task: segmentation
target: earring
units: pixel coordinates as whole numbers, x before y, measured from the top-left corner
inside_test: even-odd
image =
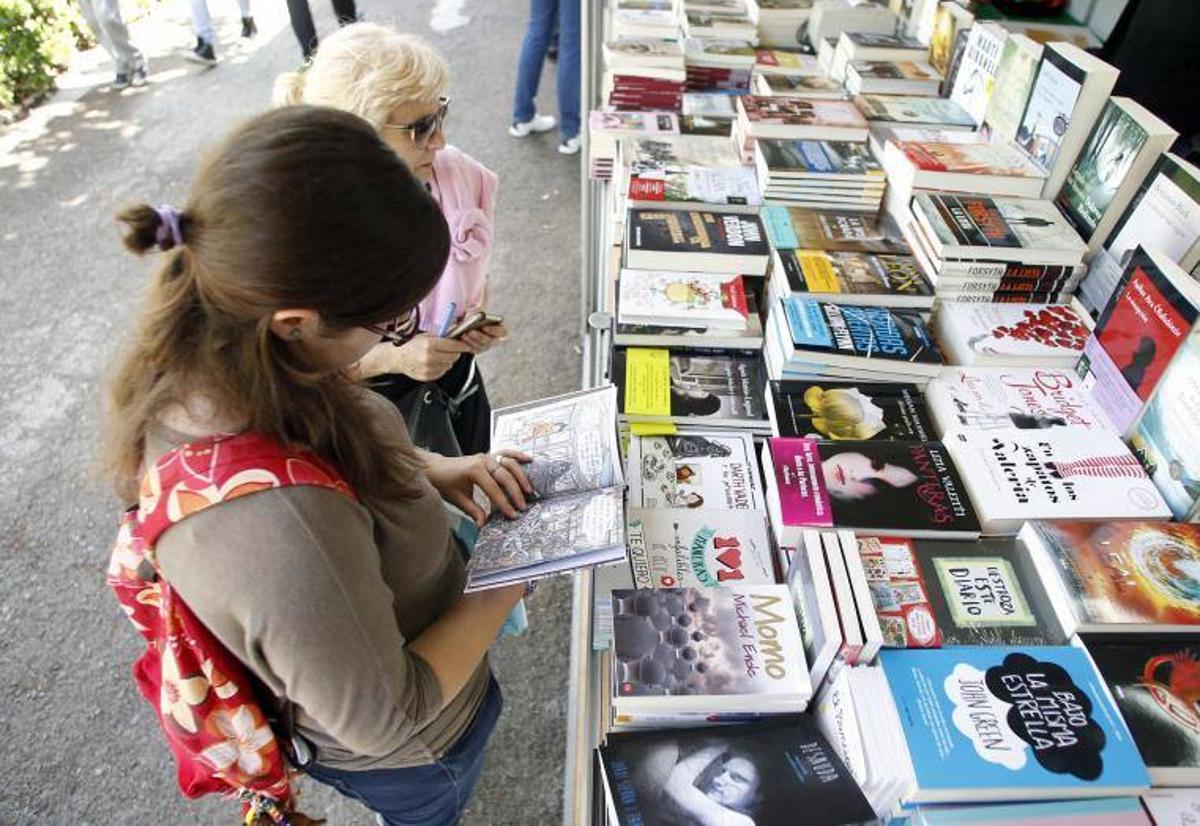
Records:
[[[302,331],[298,328],[293,328],[289,331],[289,335],[290,339],[294,340],[298,340],[302,338]]]

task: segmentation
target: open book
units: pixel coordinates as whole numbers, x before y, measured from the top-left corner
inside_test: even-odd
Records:
[[[524,468],[536,492],[526,512],[512,521],[497,513],[482,527],[468,569],[467,592],[538,578],[564,571],[625,558],[622,465],[616,431],[616,388],[611,385],[500,409],[492,412],[492,450],[517,449],[535,457]]]

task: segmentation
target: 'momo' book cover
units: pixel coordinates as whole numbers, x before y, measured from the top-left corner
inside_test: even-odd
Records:
[[[1136,794],[1150,785],[1150,778],[1130,734],[1086,652],[1069,646],[967,646],[933,650],[886,650],[878,655],[894,697],[915,773],[916,791],[910,802],[959,802]]]

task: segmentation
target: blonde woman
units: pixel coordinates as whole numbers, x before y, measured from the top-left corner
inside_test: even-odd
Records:
[[[369,122],[439,202],[451,231],[451,256],[433,291],[419,304],[403,345],[379,344],[357,365],[357,375],[407,413],[422,383],[435,381],[452,408],[454,433],[463,454],[488,452],[490,405],[473,357],[507,338],[509,330],[502,322],[487,326],[452,340],[442,334],[465,316],[486,307],[497,176],[459,149],[447,144],[443,129],[449,105],[450,70],[442,57],[421,39],[374,24],[356,23],[325,39],[305,72],[282,75],[275,84],[276,104],[308,103],[350,111]]]

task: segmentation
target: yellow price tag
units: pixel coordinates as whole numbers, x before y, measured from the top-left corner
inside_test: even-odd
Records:
[[[670,417],[671,389],[669,351],[665,349],[630,348],[626,352],[625,399],[625,413],[630,416]]]

